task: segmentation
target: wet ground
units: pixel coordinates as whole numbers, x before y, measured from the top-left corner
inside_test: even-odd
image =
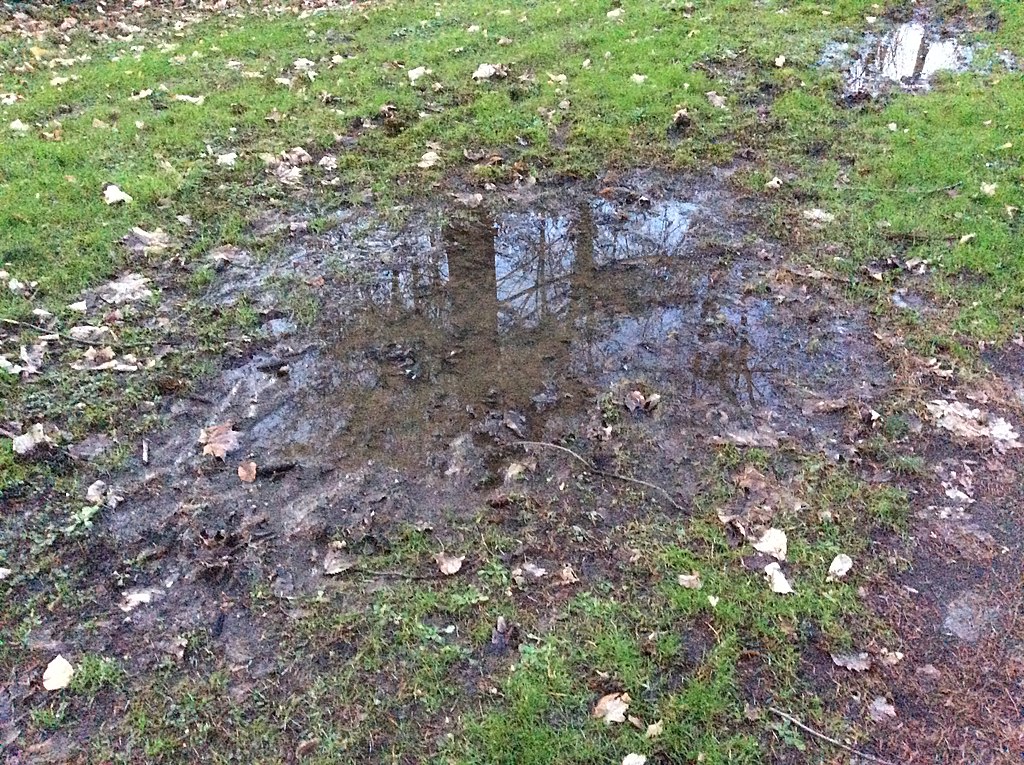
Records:
[[[275,646],[239,594],[266,585],[282,604],[332,587],[331,577],[384,550],[398,527],[444,530],[519,492],[538,498],[560,494],[570,478],[564,456],[520,442],[542,442],[570,447],[601,469],[659,484],[672,499],[644,490],[642,501],[672,517],[687,512],[700,472],[721,442],[815,454],[863,468],[868,481],[907,486],[916,518],[908,552],[914,566],[864,590],[864,598],[893,622],[909,660],[888,674],[902,678],[893,694],[902,717],[888,749],[924,763],[907,742],[929,740],[938,724],[969,754],[979,750],[951,715],[962,667],[974,667],[987,682],[971,691],[991,704],[987,720],[1013,726],[999,695],[1021,681],[1007,669],[1020,663],[1019,598],[1007,591],[1021,574],[1017,513],[1000,513],[1001,503],[1018,503],[1010,465],[982,449],[956,450],[926,422],[904,442],[928,464],[928,474],[912,481],[863,461],[863,440],[895,386],[895,375],[867,313],[842,299],[842,285],[787,260],[780,245],[760,237],[750,209],[724,172],[694,180],[643,173],[575,186],[529,189],[470,210],[456,203],[409,212],[399,226],[362,207],[337,212],[325,233],[300,232],[264,261],[242,251],[222,252],[220,272],[207,300],[224,305],[246,296],[264,316],[265,343],[202,385],[196,395],[169,403],[166,428],[149,442],[148,463],[135,462],[113,486],[124,502],[104,514],[101,532],[113,568],[98,578],[97,601],[110,604],[94,632],[56,635],[46,648],[69,643],[123,656],[133,672],[147,671],[184,651],[180,635],[208,634],[215,653],[244,677],[259,677],[276,667]],[[629,523],[631,508],[605,496],[600,503],[569,505],[581,524],[599,515],[606,529]],[[224,424],[238,435],[222,460],[203,452],[200,431]],[[295,302],[313,298],[318,318],[304,324],[290,318]],[[254,461],[252,481],[240,478],[239,466]],[[132,576],[120,576],[117,561],[131,559]]]
[[[865,314],[839,306],[778,260],[778,249],[747,231],[742,206],[715,177],[693,185],[639,176],[602,187],[560,189],[557,194],[535,193],[494,210],[434,209],[395,229],[363,210],[341,212],[330,233],[302,238],[288,258],[228,270],[212,299],[235,300],[238,285],[273,274],[278,287],[262,294],[273,344],[202,388],[205,402],[183,401],[173,407],[167,434],[150,446],[151,461],[110,523],[119,544],[162,536],[172,544],[158,577],[137,586],[166,588],[169,601],[201,575],[229,576],[235,564],[273,579],[276,593],[288,598],[324,586],[322,563],[331,540],[373,545],[373,529],[379,524],[439,525],[450,514],[470,515],[503,487],[511,465],[528,461],[520,441],[553,442],[570,446],[600,465],[612,465],[620,445],[610,442],[613,423],[633,430],[637,478],[657,481],[682,505],[693,492],[696,468],[709,458],[714,441],[763,446],[796,445],[838,454],[843,410],[868,405],[886,389],[890,373],[868,338]],[[303,329],[275,315],[302,283],[314,283],[322,303],[319,321]],[[199,429],[226,423],[239,433],[240,448],[223,463],[200,454]],[[258,465],[255,483],[240,482],[235,465],[249,457]]]
[[[844,71],[844,96],[850,99],[876,96],[894,87],[910,91],[923,91],[929,89],[935,76],[943,72],[958,73],[974,70],[986,70],[997,64],[1013,70],[1016,64],[1012,54],[973,43],[969,30],[961,25],[947,24],[923,12],[904,22],[885,29],[885,20],[875,20],[880,32],[868,32],[862,44],[832,43],[826,47],[822,61],[823,65],[841,67]]]

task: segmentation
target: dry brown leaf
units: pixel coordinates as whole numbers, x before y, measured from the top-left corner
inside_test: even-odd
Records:
[[[247,483],[252,483],[256,480],[257,470],[257,464],[253,461],[249,460],[241,463],[238,467],[238,476],[241,481]]]
[[[698,590],[702,588],[702,582],[700,574],[697,571],[690,574],[679,574],[677,578],[678,584],[684,588]]]
[[[222,460],[226,458],[226,454],[239,448],[238,438],[240,433],[233,430],[232,423],[225,423],[204,428],[200,431],[199,442],[204,445],[202,455],[211,455]]]
[[[433,558],[442,574],[446,576],[452,576],[460,571],[466,556],[451,556],[443,552],[434,555]]]
[[[593,718],[602,719],[606,724],[619,723],[625,722],[625,717],[631,699],[627,693],[612,693],[604,696],[599,700],[592,713]]]

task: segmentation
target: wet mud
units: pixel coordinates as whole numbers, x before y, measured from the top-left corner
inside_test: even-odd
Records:
[[[389,529],[401,524],[440,530],[453,518],[468,518],[524,481],[540,492],[558,491],[524,467],[556,459],[549,450],[527,455],[519,441],[540,441],[567,445],[598,465],[659,483],[685,509],[700,467],[712,456],[715,442],[838,451],[845,408],[866,405],[885,393],[891,373],[870,340],[866,316],[830,294],[831,285],[804,278],[785,264],[778,246],[755,235],[744,202],[729,191],[727,177],[711,177],[692,183],[640,174],[611,183],[534,192],[485,209],[427,209],[395,228],[365,209],[343,211],[326,234],[303,236],[267,263],[242,260],[226,269],[208,299],[227,303],[248,293],[266,314],[266,348],[202,386],[202,397],[177,401],[168,412],[169,428],[150,443],[150,458],[121,489],[127,498],[105,522],[115,546],[156,549],[151,576],[131,583],[160,593],[128,621],[142,629],[145,619],[170,619],[178,631],[217,622],[221,590],[263,580],[286,600],[330,585],[323,566],[329,550],[343,546],[347,557],[387,551]],[[226,423],[239,433],[239,447],[222,462],[200,453],[199,429]],[[311,285],[319,303],[319,319],[302,328],[288,317],[289,298]],[[254,483],[240,481],[236,466],[251,458],[258,466]],[[612,496],[604,513],[608,524],[629,521]],[[679,512],[652,492],[646,500],[675,514]]]

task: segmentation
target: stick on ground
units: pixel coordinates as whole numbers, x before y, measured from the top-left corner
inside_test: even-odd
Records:
[[[685,512],[684,508],[662,487],[646,481],[599,469],[586,459],[576,452],[566,447],[549,442],[529,441],[520,441],[516,444],[525,447],[531,446],[547,448],[557,450],[568,454],[584,465],[594,474],[608,478],[643,486],[653,490],[662,495],[673,508],[681,512]]]
[[[769,711],[782,718],[811,735],[859,757],[879,765],[895,765],[897,764],[856,749],[820,732],[801,722],[793,716],[774,707],[768,707]]]

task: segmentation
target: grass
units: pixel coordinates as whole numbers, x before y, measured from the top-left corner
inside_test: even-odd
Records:
[[[35,285],[27,295],[0,289],[0,318],[10,320],[0,351],[12,358],[40,335],[33,309],[46,308],[62,332],[83,319],[66,305],[121,270],[145,271],[158,291],[151,303],[115,316],[120,342],[148,360],[158,346],[170,347],[150,369],[128,377],[68,370],[82,350],[52,341],[42,376],[28,383],[0,373],[3,429],[39,421],[60,423],[63,445],[95,432],[113,433],[123,445],[160,424],[155,403],[182,392],[257,336],[262,317],[250,300],[219,308],[203,298],[219,277],[205,257],[215,246],[237,243],[269,258],[285,233],[257,236],[255,223],[269,215],[309,214],[317,231],[330,225],[330,211],[370,198],[383,207],[469,189],[580,177],[641,166],[686,170],[740,162],[737,181],[761,196],[763,219],[800,258],[849,280],[851,293],[873,307],[885,331],[906,333],[915,352],[969,361],[978,341],[1002,342],[1024,330],[1021,244],[1024,85],[1002,68],[943,77],[928,94],[898,94],[852,106],[841,101],[839,75],[817,65],[827,40],[859,41],[865,15],[885,15],[870,0],[751,2],[736,0],[625,4],[531,0],[506,9],[476,0],[410,1],[328,13],[209,18],[180,35],[156,26],[130,43],[100,41],[78,29],[63,50],[7,35],[0,42],[0,90],[22,96],[0,113],[0,263],[12,278]],[[636,495],[622,494],[631,521],[601,534],[581,532],[523,496],[528,526],[518,534],[459,519],[475,550],[464,574],[441,581],[392,581],[369,592],[363,578],[344,578],[284,614],[264,582],[253,582],[245,600],[271,650],[266,672],[242,686],[203,631],[189,632],[183,659],[166,654],[145,677],[132,676],[115,658],[84,652],[69,691],[30,701],[30,734],[73,731],[99,707],[125,711],[87,739],[92,758],[106,762],[259,761],[357,762],[564,763],[618,762],[630,751],[668,762],[758,763],[810,746],[801,733],[763,711],[771,702],[841,737],[859,738],[865,731],[829,706],[829,684],[814,659],[891,636],[868,616],[857,587],[889,571],[878,540],[898,545],[910,512],[900,487],[867,485],[855,474],[805,454],[721,448],[688,518],[666,517]],[[91,571],[74,564],[104,552],[93,530],[80,519],[84,486],[127,462],[126,446],[83,471],[53,449],[31,462],[15,456],[7,436],[0,438],[0,565],[16,571],[0,588],[1,668],[24,666],[31,634],[53,618],[97,628]],[[793,596],[772,596],[760,571],[743,567],[749,552],[720,522],[717,511],[740,502],[735,478],[747,466],[795,488],[803,507],[775,519],[789,536]],[[940,3],[948,15],[998,14],[998,28],[969,33],[977,42],[1023,50],[1024,10],[1014,1]],[[906,482],[928,471],[923,459],[904,450],[908,425],[894,416],[861,450]],[[408,528],[391,550],[369,557],[369,572],[431,571],[437,539]],[[581,584],[518,583],[512,573],[528,538],[549,540],[533,553],[575,565]],[[589,714],[598,697],[626,691],[642,728],[661,719],[666,732],[651,740],[630,723],[606,726]],[[296,186],[283,185],[268,172],[263,158],[301,145],[313,157]],[[316,323],[320,309],[314,286],[283,281],[286,311],[298,325]],[[168,231],[175,243],[168,253],[133,254],[121,242],[132,226]],[[889,293],[901,285],[929,296],[935,311],[923,318],[892,307]],[[827,582],[828,562],[843,551],[858,564],[848,581]],[[801,211],[815,206],[834,213],[836,222],[818,231],[802,224]],[[508,78],[474,83],[471,75],[480,63],[507,64]],[[105,205],[103,186],[115,183],[134,198],[128,205]],[[517,630],[505,648],[492,642],[499,615]],[[702,590],[680,588],[676,576],[699,571]],[[693,123],[680,133],[669,128],[682,107]],[[477,151],[502,155],[493,165],[466,158]],[[416,166],[427,150],[441,155],[433,167]],[[414,85],[407,74],[415,66],[430,69]],[[786,181],[776,193],[763,187],[774,175]],[[725,110],[708,101],[709,90],[725,96]],[[230,151],[239,155],[233,168],[216,161]],[[71,67],[45,65],[57,58],[78,59]],[[168,301],[163,324],[149,320]],[[337,170],[317,164],[330,154]]]

